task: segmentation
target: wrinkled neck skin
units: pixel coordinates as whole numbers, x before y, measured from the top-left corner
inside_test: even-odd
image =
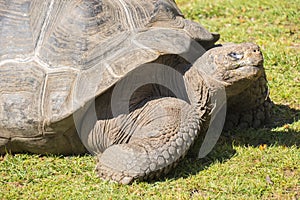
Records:
[[[242,111],[250,109],[255,108],[263,104],[267,99],[268,101],[269,92],[269,88],[268,88],[266,76],[264,71],[263,71],[261,76],[256,80],[252,82],[249,86],[236,95],[228,95],[228,106],[230,110],[235,111]]]
[[[185,73],[184,76],[185,82],[187,86],[186,89],[187,89],[187,93],[189,97],[190,103],[195,106],[200,110],[204,108],[209,109],[206,107],[210,107],[210,99],[212,88],[212,84],[213,84],[208,77],[204,76],[201,73],[195,66],[191,66]],[[215,83],[216,87],[216,89],[218,88],[216,84]]]

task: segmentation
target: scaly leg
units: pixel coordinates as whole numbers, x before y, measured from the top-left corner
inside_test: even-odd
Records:
[[[191,105],[181,100],[169,97],[148,101],[144,106],[132,112],[128,115],[126,120],[121,120],[119,124],[115,124],[116,119],[106,120],[99,120],[94,128],[97,130],[106,130],[108,134],[111,131],[102,127],[108,125],[116,133],[116,138],[130,137],[128,143],[124,143],[118,144],[119,141],[107,148],[103,153],[98,156],[97,172],[101,178],[113,180],[123,184],[127,184],[131,182],[135,179],[146,179],[158,176],[162,173],[167,173],[187,152],[198,133],[201,121],[200,118],[201,114],[196,112]],[[103,134],[98,132],[97,134]]]

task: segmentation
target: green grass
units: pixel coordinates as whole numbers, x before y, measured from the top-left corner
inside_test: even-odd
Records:
[[[0,157],[0,199],[300,199],[300,123],[299,119],[300,101],[300,22],[300,0],[272,1],[221,0],[199,1],[177,0],[179,5],[186,17],[199,22],[210,30],[221,33],[220,43],[252,41],[260,45],[265,56],[265,66],[269,82],[271,98],[275,103],[272,122],[267,127],[256,130],[234,131],[223,135],[214,149],[205,159],[197,160],[185,159],[166,177],[154,182],[133,183],[129,186],[124,186],[99,180],[94,172],[95,159],[89,155],[71,157],[27,155],[7,155]]]

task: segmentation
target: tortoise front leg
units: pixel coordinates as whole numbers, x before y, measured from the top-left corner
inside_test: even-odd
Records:
[[[144,106],[128,114],[121,124],[116,124],[116,119],[106,120],[99,120],[96,124],[94,130],[106,131],[105,132],[109,138],[112,132],[115,138],[121,138],[130,136],[129,142],[125,143],[116,140],[114,144],[108,147],[102,154],[98,154],[98,163],[96,169],[98,174],[101,178],[113,180],[123,184],[128,184],[137,179],[141,180],[146,179],[150,179],[158,176],[163,173],[168,173],[171,168],[186,154],[198,133],[201,121],[200,119],[201,113],[197,112],[195,108],[184,101],[169,97],[148,101]],[[93,132],[98,135],[103,135],[103,132]],[[109,127],[109,129],[103,127]]]

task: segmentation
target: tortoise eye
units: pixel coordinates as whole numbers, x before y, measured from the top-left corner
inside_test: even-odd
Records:
[[[232,52],[227,55],[229,56],[235,60],[239,60],[243,58],[243,54],[234,52]]]

